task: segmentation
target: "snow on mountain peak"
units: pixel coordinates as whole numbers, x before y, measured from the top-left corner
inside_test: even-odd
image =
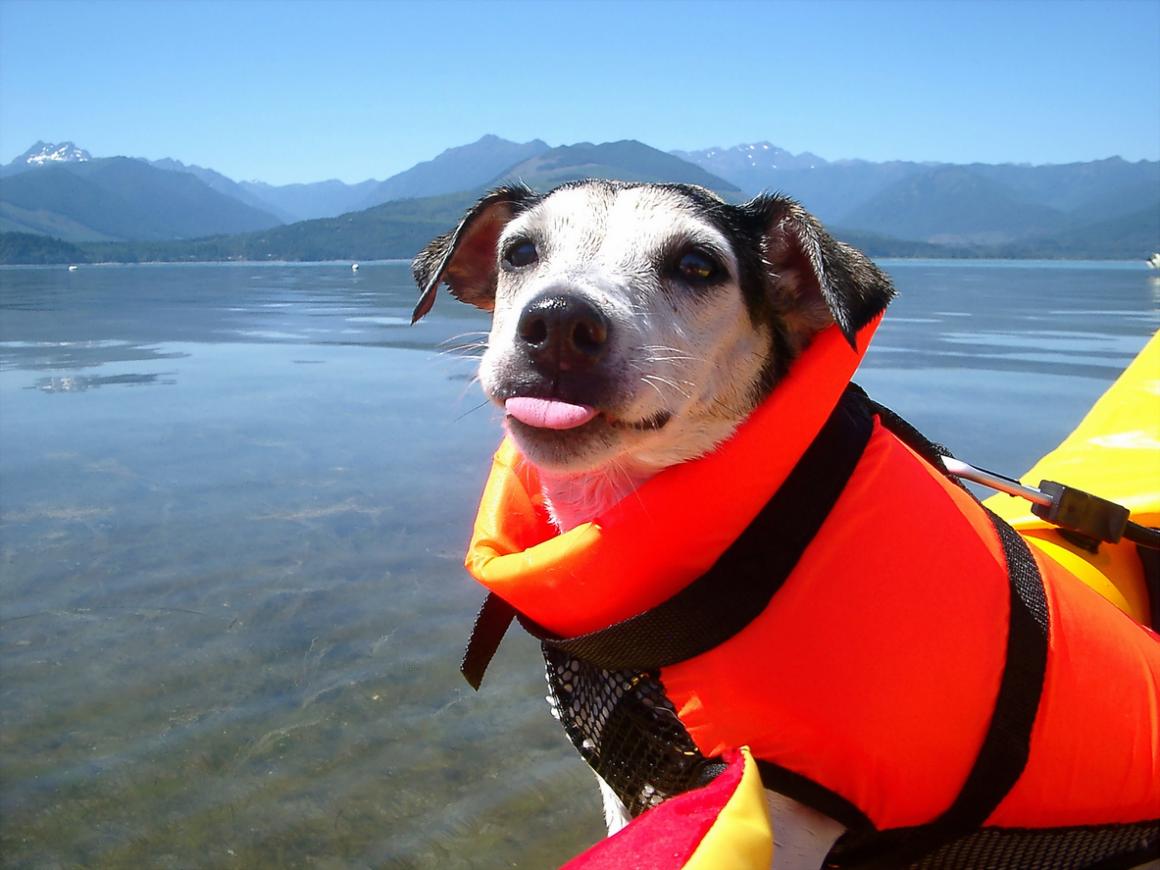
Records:
[[[39,166],[52,163],[75,162],[86,162],[92,159],[89,152],[76,146],[73,142],[68,141],[57,144],[38,141],[23,154],[15,159],[12,163]]]
[[[767,141],[738,144],[727,148],[716,146],[699,151],[688,152],[674,151],[676,155],[697,164],[726,178],[730,171],[743,172],[759,172],[769,170],[804,170],[826,165],[827,161],[809,152],[794,154]]]

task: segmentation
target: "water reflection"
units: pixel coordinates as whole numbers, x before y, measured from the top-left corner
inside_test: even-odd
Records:
[[[149,345],[117,341],[95,341],[25,342],[7,341],[0,343],[0,372],[9,369],[40,370],[70,370],[93,368],[116,363],[140,361],[147,362],[181,358],[184,354]]]
[[[129,374],[105,376],[87,376],[83,375],[39,378],[29,389],[34,389],[48,393],[78,393],[108,385],[131,386],[165,385],[171,386],[176,384],[176,380],[168,376],[175,372],[149,374]]]

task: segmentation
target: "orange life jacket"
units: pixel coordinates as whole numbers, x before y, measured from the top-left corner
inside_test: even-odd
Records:
[[[679,719],[681,754],[707,760],[749,745],[771,786],[841,820],[852,830],[831,856],[837,864],[902,864],[942,856],[972,830],[1056,837],[1046,852],[1058,855],[1060,838],[1097,838],[1097,858],[1147,855],[1160,844],[1160,643],[1156,636],[1022,539],[899,437],[857,396],[844,392],[876,325],[863,329],[855,352],[834,328],[820,334],[769,397],[723,446],[699,460],[666,470],[596,519],[560,535],[548,520],[535,471],[508,440],[501,445],[484,495],[466,563],[469,571],[545,642],[550,674],[557,670],[557,706],[575,705],[576,660],[615,677],[594,724],[565,721],[574,740],[600,774],[600,743],[638,675],[654,684],[640,709],[666,708]],[[961,866],[985,864],[976,851]],[[652,787],[637,781],[627,798]]]

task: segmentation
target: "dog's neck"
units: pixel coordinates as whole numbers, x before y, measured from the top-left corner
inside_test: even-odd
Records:
[[[611,469],[585,474],[568,476],[556,475],[541,469],[539,473],[542,491],[553,523],[563,532],[595,518],[639,488],[656,471],[629,470],[618,466]]]

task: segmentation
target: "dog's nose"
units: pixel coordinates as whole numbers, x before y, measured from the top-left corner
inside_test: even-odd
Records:
[[[596,306],[582,297],[571,294],[546,294],[533,299],[523,310],[517,326],[517,337],[537,367],[563,371],[575,371],[590,368],[603,357],[608,343],[610,323]]]

